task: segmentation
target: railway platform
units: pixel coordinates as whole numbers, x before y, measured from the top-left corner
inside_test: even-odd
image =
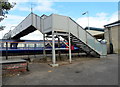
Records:
[[[15,74],[19,72],[23,72],[28,71],[28,64],[26,60],[18,59],[14,60],[16,59],[12,60],[2,60],[0,61],[0,65],[2,65],[2,75],[4,75]]]

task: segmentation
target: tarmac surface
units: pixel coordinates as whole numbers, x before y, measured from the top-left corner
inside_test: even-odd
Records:
[[[13,76],[5,76],[2,81],[3,85],[118,85],[118,55],[116,54],[110,54],[112,55],[108,55],[107,58],[74,58],[74,59],[71,65],[70,63],[69,65],[68,61],[62,62],[57,62],[61,65],[57,67],[51,67],[46,63],[30,63],[29,65],[29,69],[30,71],[20,74]]]

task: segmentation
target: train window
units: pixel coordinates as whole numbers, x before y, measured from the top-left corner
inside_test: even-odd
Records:
[[[4,47],[4,43],[2,43],[2,47]]]
[[[34,44],[29,44],[29,47],[34,47]]]
[[[2,47],[6,47],[6,43],[2,43],[2,45],[1,43]],[[10,43],[8,43],[8,47],[10,47]]]
[[[26,44],[26,47],[29,47],[29,44]]]
[[[6,47],[6,43],[5,44],[4,42],[3,47]]]
[[[44,47],[44,44],[40,43],[35,45],[37,46],[35,47]]]
[[[41,44],[41,47],[44,47],[44,44]]]
[[[36,44],[36,47],[40,47],[40,44]]]
[[[20,43],[19,42],[18,47],[24,47],[24,44]]]
[[[26,44],[26,47],[34,47],[34,44]]]
[[[8,47],[10,47],[10,43],[8,43]]]

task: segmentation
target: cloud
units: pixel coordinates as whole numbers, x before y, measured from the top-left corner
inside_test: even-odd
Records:
[[[108,23],[111,23],[118,20],[118,12],[114,12],[116,13],[113,13],[111,17],[109,19]]]
[[[23,1],[19,0],[10,0],[10,2],[16,2],[16,4],[14,8],[11,10],[17,10],[15,9],[22,11],[30,11],[31,5],[33,7],[33,11],[47,12],[56,12],[56,10],[52,8],[52,7],[54,3],[55,2],[53,2],[49,0],[33,0],[35,1],[31,0],[24,0],[26,1],[22,0]],[[23,4],[23,2],[24,2],[24,3]],[[29,4],[29,5],[28,6],[28,4]]]
[[[116,12],[110,15],[111,14],[100,12],[102,13],[97,13],[95,17],[89,16],[89,25],[90,27],[94,27],[103,28],[104,26],[104,25],[114,22],[118,20],[118,12]],[[81,17],[77,19],[76,22],[81,25],[81,26],[85,28],[87,25],[88,27],[88,17]]]
[[[101,17],[105,17],[109,14],[102,12],[101,13],[97,13],[96,16]]]
[[[53,4],[53,2],[49,2],[49,0],[43,0],[45,1],[38,0],[38,4],[35,8],[34,6],[34,10],[40,11],[43,12],[51,12],[56,10],[52,8]]]
[[[26,2],[33,1],[31,0],[7,0],[11,3],[14,2],[17,3]]]
[[[25,17],[24,16],[14,15],[7,15],[7,18],[6,18],[2,21],[0,25],[4,25],[3,26],[5,25],[8,30],[10,30],[8,29],[12,26],[15,26],[19,24]]]
[[[3,25],[1,26],[6,26],[4,30],[0,31],[0,38],[1,40],[4,35],[6,33],[13,29],[14,29],[14,27],[18,25],[25,17],[24,16],[12,15],[7,15],[7,19],[6,17],[2,22],[1,20],[0,26]]]
[[[88,0],[48,0],[48,1],[61,2],[88,2]],[[89,2],[118,2],[118,0],[96,0],[98,1],[94,0],[89,0]],[[26,2],[26,0],[8,0],[11,1],[24,2]],[[30,2],[34,2],[39,1],[37,0],[29,0]],[[42,1],[44,0],[39,0],[41,1]]]
[[[21,11],[30,11],[30,8],[26,7],[19,7],[17,8]]]
[[[7,0],[11,3],[16,3],[16,4],[11,10],[11,11],[16,10],[22,9],[23,10],[22,8],[24,7],[21,6],[21,3],[26,3],[30,1],[31,0]],[[25,10],[26,8],[27,7],[24,8]],[[21,8],[20,9],[20,7],[21,7]]]
[[[34,32],[27,35],[21,38],[23,40],[43,40],[43,36],[41,32],[37,30],[35,31]]]

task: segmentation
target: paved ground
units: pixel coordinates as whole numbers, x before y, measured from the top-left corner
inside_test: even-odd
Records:
[[[62,64],[66,64],[67,65],[62,65],[58,67],[53,68],[48,65],[49,64],[41,63],[33,63],[29,64],[29,67],[30,71],[22,74],[20,75],[13,76],[9,77],[3,77],[3,85],[38,85],[117,85],[118,83],[118,58],[117,54],[111,54],[113,55],[108,55],[108,57],[106,58],[100,58],[102,59],[96,58],[81,58],[75,59],[72,64],[67,64],[66,62],[62,62]]]

